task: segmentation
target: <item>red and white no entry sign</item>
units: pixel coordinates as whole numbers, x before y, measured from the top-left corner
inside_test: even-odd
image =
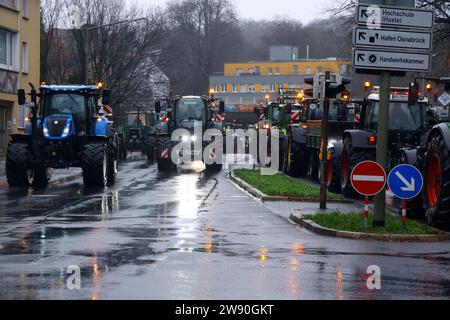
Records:
[[[385,187],[387,182],[387,178],[386,173],[382,166],[375,162],[371,161],[366,161],[358,164],[353,170],[351,176],[351,181],[354,188],[359,194],[366,196],[374,196],[381,192]]]

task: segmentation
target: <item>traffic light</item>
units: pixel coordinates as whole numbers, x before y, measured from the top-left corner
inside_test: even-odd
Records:
[[[427,83],[425,87],[426,90],[429,94],[433,89],[433,87],[431,83]]]
[[[409,89],[408,104],[411,106],[415,105],[418,103],[420,92],[419,85],[417,82],[414,82],[410,83]]]
[[[349,90],[346,90],[342,92],[341,95],[341,100],[346,101],[344,102],[348,102],[350,101],[351,93]]]

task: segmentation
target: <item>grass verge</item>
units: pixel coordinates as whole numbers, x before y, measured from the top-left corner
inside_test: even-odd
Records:
[[[437,234],[437,232],[429,226],[413,220],[408,220],[407,222],[406,229],[402,226],[401,217],[394,217],[388,213],[386,215],[386,227],[382,228],[374,228],[373,226],[374,214],[369,214],[369,226],[368,230],[364,230],[364,218],[362,213],[343,213],[335,212],[333,213],[320,213],[316,215],[311,215],[303,216],[303,219],[310,220],[323,227],[336,230],[343,231],[377,234],[415,235],[428,235]]]
[[[267,195],[272,196],[297,197],[307,199],[320,199],[320,189],[313,187],[298,180],[280,173],[275,175],[267,176],[262,176],[259,170],[240,169],[234,171],[234,175]],[[343,196],[338,194],[328,193],[328,200],[344,200]]]

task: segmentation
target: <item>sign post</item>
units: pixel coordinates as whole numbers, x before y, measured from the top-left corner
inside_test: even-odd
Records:
[[[355,28],[354,38],[353,65],[359,73],[373,73],[380,74],[380,90],[379,115],[377,133],[377,151],[376,160],[383,168],[387,168],[389,112],[391,81],[391,72],[398,71],[426,72],[430,70],[431,62],[430,52],[432,41],[432,30],[434,23],[434,10],[416,9],[414,1],[387,0],[359,0],[356,16],[356,21],[359,26]],[[386,191],[384,187],[375,197],[375,212],[374,227],[385,227]]]
[[[410,165],[399,165],[393,169],[389,175],[388,180],[388,184],[393,194],[397,197],[402,200],[402,222],[405,229],[406,227],[407,200],[413,199],[418,196],[421,192],[424,184],[424,180],[422,175],[420,171],[415,167]]]
[[[357,192],[365,197],[364,216],[364,226],[367,231],[368,226],[369,208],[369,197],[374,196],[378,194],[385,189],[387,179],[386,178],[386,173],[383,167],[379,164],[375,162],[371,161],[366,161],[358,164],[353,170],[351,176],[351,181],[352,185]]]

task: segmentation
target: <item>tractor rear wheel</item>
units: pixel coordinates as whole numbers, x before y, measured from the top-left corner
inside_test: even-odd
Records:
[[[443,222],[442,220],[449,220],[450,208],[450,151],[447,147],[444,139],[440,133],[434,133],[426,149],[424,171],[425,185],[423,195],[424,204],[426,212],[426,217],[429,224],[433,226]]]
[[[172,161],[171,157],[172,149],[172,142],[170,138],[171,137],[162,136],[164,137],[158,137],[157,142],[157,152],[158,160],[157,167],[158,165],[158,170],[164,172],[169,172],[174,170],[175,166]]]
[[[82,161],[83,179],[85,186],[90,187],[106,187],[108,180],[108,152],[107,147],[105,143],[97,142],[94,142],[85,144],[82,151]]]
[[[29,148],[28,144],[22,143],[10,143],[7,150],[6,159],[6,169],[7,181],[10,187],[28,187],[30,183],[28,171],[29,162]]]
[[[155,153],[156,139],[153,137],[149,137],[148,140],[148,145],[146,154],[147,158],[148,161],[153,162],[155,159]]]
[[[327,171],[328,177],[327,176],[328,186],[328,190],[331,192],[336,193],[340,193],[342,192],[341,181],[341,168],[339,159],[339,155],[337,153],[335,148],[330,148],[331,159],[328,163],[328,173]]]
[[[354,168],[360,163],[366,161],[375,161],[376,157],[375,152],[371,150],[367,150],[363,149],[359,150],[355,150],[352,145],[350,137],[346,137],[344,140],[344,145],[341,160],[341,183],[342,193],[345,197],[350,198],[360,198],[359,194],[355,191],[351,183],[351,174]]]

